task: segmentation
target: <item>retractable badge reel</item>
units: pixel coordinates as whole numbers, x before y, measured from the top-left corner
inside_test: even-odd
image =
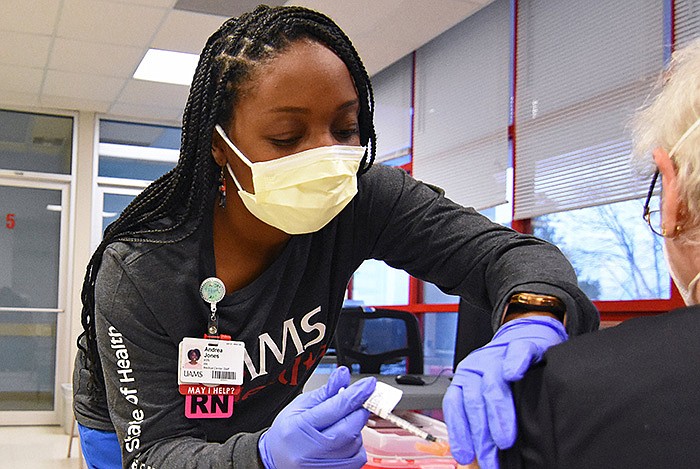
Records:
[[[217,303],[221,301],[225,295],[225,286],[222,280],[216,277],[209,277],[202,282],[200,286],[200,295],[203,300],[210,304],[211,313],[208,321],[207,332],[204,336],[206,338],[219,338],[223,340],[230,340],[230,336],[224,335],[223,337],[219,334],[218,330]]]
[[[180,344],[179,351],[179,370],[178,381],[180,394],[185,395],[185,416],[192,419],[207,418],[227,418],[232,416],[235,397],[239,394],[243,380],[244,342],[232,341],[230,336],[219,332],[217,305],[225,296],[225,284],[217,277],[209,277],[202,282],[199,290],[201,298],[210,305],[210,313],[204,338],[184,337]]]

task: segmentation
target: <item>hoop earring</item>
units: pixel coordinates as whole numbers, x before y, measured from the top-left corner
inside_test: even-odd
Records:
[[[223,165],[221,168],[219,180],[219,206],[225,209],[226,205],[226,180]]]

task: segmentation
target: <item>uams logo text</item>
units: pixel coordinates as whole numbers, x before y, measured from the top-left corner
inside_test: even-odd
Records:
[[[305,343],[303,343],[293,319],[284,321],[281,340],[281,350],[267,332],[259,336],[259,367],[257,371],[247,350],[244,352],[244,359],[245,365],[252,379],[268,373],[266,358],[268,349],[274,356],[278,363],[283,364],[289,337],[290,338],[296,350],[296,356],[300,355],[310,346],[322,341],[325,335],[326,329],[326,325],[320,322],[312,323],[311,320],[314,315],[318,314],[321,310],[320,305],[302,317],[300,327],[303,332],[308,333],[316,332],[315,336]]]

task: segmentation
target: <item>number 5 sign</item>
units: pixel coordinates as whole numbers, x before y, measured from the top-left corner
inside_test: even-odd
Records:
[[[8,213],[5,218],[5,222],[6,228],[11,229],[15,228],[15,214],[13,213]]]

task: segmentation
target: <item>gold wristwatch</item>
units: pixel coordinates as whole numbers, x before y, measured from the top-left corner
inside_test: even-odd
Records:
[[[565,304],[557,297],[549,295],[522,292],[511,295],[506,309],[505,315],[538,311],[547,312],[554,315],[563,322],[565,317],[566,309]]]

